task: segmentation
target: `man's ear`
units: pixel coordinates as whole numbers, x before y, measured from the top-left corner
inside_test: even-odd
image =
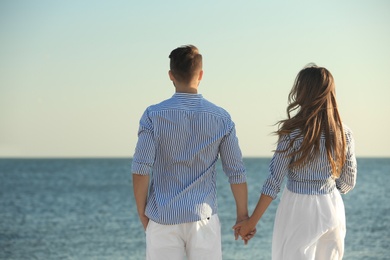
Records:
[[[169,77],[171,81],[174,81],[175,79],[173,75],[171,70],[169,70],[168,75],[169,73]]]
[[[198,80],[199,81],[201,81],[203,76],[203,71],[202,69],[199,73]]]

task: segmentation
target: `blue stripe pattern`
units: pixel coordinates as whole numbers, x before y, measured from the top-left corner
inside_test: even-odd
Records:
[[[216,163],[220,155],[223,169],[231,184],[246,183],[246,175],[241,152],[236,134],[235,126],[228,112],[203,98],[202,94],[175,93],[173,97],[158,104],[148,107],[141,118],[138,134],[138,140],[132,162],[132,174],[151,175],[150,189],[145,213],[152,220],[161,224],[177,224],[198,221],[217,213],[216,186]]]
[[[280,190],[284,178],[287,174],[287,183],[286,187],[291,191],[296,193],[313,195],[330,194],[336,187],[342,193],[346,193],[354,188],[356,182],[357,164],[355,154],[354,140],[350,129],[345,125],[343,125],[346,138],[347,149],[346,156],[346,161],[343,167],[340,177],[336,179],[332,176],[331,166],[327,158],[325,144],[325,139],[324,134],[321,138],[320,145],[320,152],[318,156],[308,163],[299,169],[289,170],[289,165],[294,159],[286,156],[293,149],[298,149],[302,141],[302,137],[299,137],[294,143],[293,147],[289,149],[286,153],[275,153],[270,163],[269,169],[270,173],[264,184],[261,192],[275,199]],[[279,141],[277,146],[277,150],[284,150],[288,148],[291,139],[295,138],[299,133],[298,129],[289,135],[282,136]]]

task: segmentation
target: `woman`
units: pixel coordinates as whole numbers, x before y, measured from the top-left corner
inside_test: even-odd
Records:
[[[288,118],[279,122],[277,134],[279,138],[276,150],[270,164],[270,173],[263,186],[261,196],[253,213],[249,219],[232,227],[238,231],[243,239],[249,239],[251,230],[255,229],[256,225],[269,205],[279,192],[283,179],[287,174],[287,183],[282,195],[276,214],[273,234],[272,249],[272,259],[342,259],[344,251],[344,240],[346,231],[344,206],[340,193],[346,193],[355,187],[356,180],[356,160],[354,150],[354,142],[351,131],[341,120],[336,103],[334,79],[330,72],[326,69],[312,64],[300,71],[288,97],[289,103],[287,110]]]

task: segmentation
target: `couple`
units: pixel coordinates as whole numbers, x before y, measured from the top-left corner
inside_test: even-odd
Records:
[[[138,214],[146,233],[146,259],[181,260],[186,257],[190,260],[208,259],[213,260],[222,259],[221,238],[221,228],[217,213],[216,178],[216,162],[220,156],[223,170],[229,181],[236,204],[237,221],[234,227],[235,238],[241,237],[246,244],[256,233],[256,225],[269,205],[279,192],[283,179],[287,175],[288,180],[280,201],[276,215],[272,245],[272,259],[342,259],[344,249],[345,225],[345,215],[343,202],[340,193],[346,193],[354,187],[356,180],[356,163],[352,133],[342,122],[337,108],[333,78],[328,70],[312,65],[300,71],[289,95],[288,118],[279,122],[277,147],[270,164],[270,173],[263,186],[258,204],[249,218],[248,199],[245,168],[233,121],[227,111],[206,100],[198,92],[198,86],[203,77],[202,56],[194,45],[178,47],[169,54],[170,64],[169,77],[177,92],[169,99],[148,107],[141,118],[132,166],[134,192]]]

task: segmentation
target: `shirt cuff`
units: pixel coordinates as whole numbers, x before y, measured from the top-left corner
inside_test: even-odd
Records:
[[[245,183],[247,181],[246,176],[246,175],[244,172],[243,174],[231,176],[229,176],[229,183],[232,184],[238,184]]]
[[[149,175],[151,171],[151,167],[147,165],[139,163],[133,162],[132,165],[131,170],[133,174],[144,175]]]
[[[273,198],[271,199],[276,199],[277,197],[277,192],[276,192],[268,187],[263,186],[262,190],[261,191],[262,194],[267,195],[271,197]]]

